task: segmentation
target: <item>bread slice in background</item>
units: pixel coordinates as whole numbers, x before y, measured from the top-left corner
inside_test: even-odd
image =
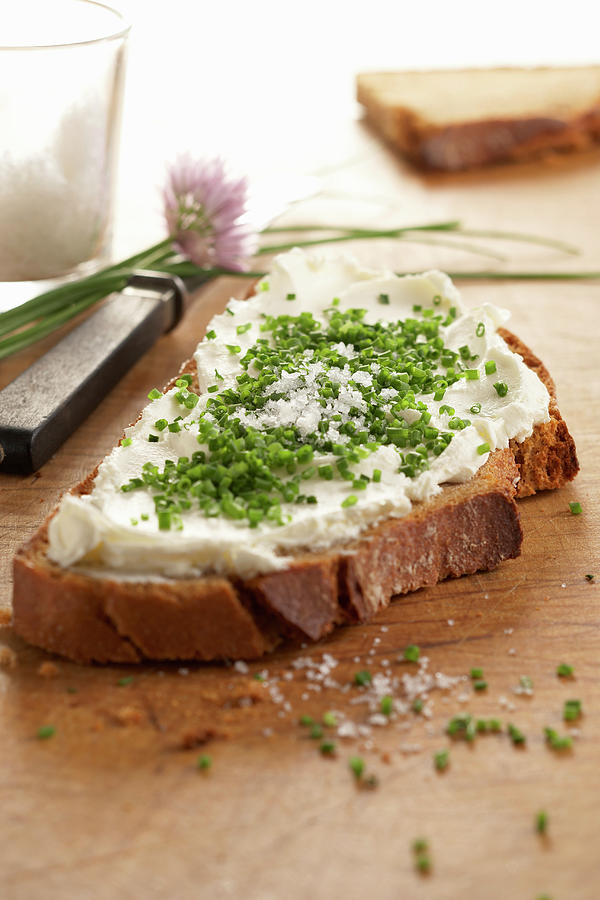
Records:
[[[300,549],[288,568],[242,580],[215,575],[197,578],[137,580],[108,573],[99,578],[77,568],[62,568],[47,557],[49,517],[32,539],[18,551],[14,563],[13,623],[15,632],[31,643],[80,662],[137,662],[143,659],[256,659],[287,638],[317,641],[338,625],[367,622],[396,596],[449,578],[486,570],[520,554],[522,532],[515,497],[562,486],[578,473],[575,445],[557,407],[553,382],[540,360],[511,333],[501,329],[502,337],[540,377],[550,392],[550,421],[535,427],[531,438],[494,452],[468,483],[445,485],[440,494],[415,505],[408,516],[386,520],[365,530],[356,540],[320,553]],[[79,494],[90,493],[94,483],[95,471],[73,491]],[[188,363],[181,371],[195,375],[194,363]]]
[[[419,167],[436,170],[459,171],[502,162],[529,160],[552,152],[582,150],[600,142],[600,66],[573,67],[500,68],[415,71],[392,71],[360,73],[357,77],[357,100],[364,106],[368,120],[389,143]]]

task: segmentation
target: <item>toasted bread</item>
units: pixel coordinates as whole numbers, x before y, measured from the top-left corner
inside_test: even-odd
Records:
[[[47,557],[49,519],[14,558],[14,630],[29,642],[80,662],[135,662],[145,659],[188,659],[259,658],[287,638],[316,641],[340,624],[367,622],[396,596],[448,578],[490,569],[520,553],[522,533],[515,497],[559,487],[576,475],[578,466],[574,443],[556,406],[553,383],[542,363],[515,336],[503,330],[503,338],[544,381],[551,395],[550,422],[536,426],[530,438],[507,449],[495,451],[469,482],[445,486],[440,494],[414,506],[409,515],[384,521],[364,531],[358,539],[323,553],[299,552],[288,568],[243,580],[217,576],[189,579],[135,580],[93,576],[73,568],[63,569]],[[95,471],[73,491],[82,494],[92,491]],[[194,372],[192,363],[181,370]]]
[[[573,67],[503,68],[424,71],[394,71],[361,73],[357,77],[357,98],[364,107],[369,120],[391,145],[421,168],[451,171],[464,170],[502,162],[532,159],[544,154],[582,149],[600,142],[600,66]]]

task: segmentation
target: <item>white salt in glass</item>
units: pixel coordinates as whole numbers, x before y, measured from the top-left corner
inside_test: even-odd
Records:
[[[0,9],[0,282],[27,282],[88,273],[107,259],[111,236],[111,217],[118,150],[120,117],[128,26],[119,12],[92,0],[15,0]],[[11,297],[17,302],[40,291],[39,283],[19,297],[18,285],[13,283]],[[0,306],[5,305],[10,285],[2,284]]]

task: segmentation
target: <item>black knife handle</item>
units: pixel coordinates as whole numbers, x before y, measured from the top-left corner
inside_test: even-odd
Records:
[[[156,273],[140,272],[134,274],[123,291],[108,298],[95,312],[0,392],[0,472],[27,474],[39,469],[100,402],[125,373],[162,334],[174,327],[182,316],[187,302],[187,291],[181,279]]]

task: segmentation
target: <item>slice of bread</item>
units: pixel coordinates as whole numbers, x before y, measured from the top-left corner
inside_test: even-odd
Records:
[[[464,170],[501,162],[531,159],[551,152],[583,149],[600,142],[600,66],[573,67],[503,68],[424,71],[394,71],[361,73],[357,77],[357,99],[365,108],[368,119],[390,144],[421,168],[454,171]]]
[[[495,451],[469,482],[444,486],[441,494],[414,506],[409,515],[384,521],[364,531],[358,539],[324,553],[298,552],[289,568],[243,580],[217,576],[139,581],[112,576],[97,577],[73,568],[63,569],[47,558],[49,518],[17,554],[14,563],[13,625],[16,632],[29,642],[80,662],[135,662],[145,659],[256,659],[287,638],[318,640],[340,624],[367,622],[395,596],[448,578],[490,569],[520,553],[522,534],[515,497],[559,487],[576,475],[578,466],[574,443],[557,408],[552,380],[540,360],[507,330],[501,335],[545,383],[551,395],[550,422],[536,426],[531,437],[507,449]],[[82,495],[93,490],[95,471],[73,491]],[[195,372],[191,362],[181,372]]]

